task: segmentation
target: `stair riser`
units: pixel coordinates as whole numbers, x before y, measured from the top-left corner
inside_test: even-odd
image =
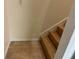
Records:
[[[46,32],[43,36],[42,34],[40,42],[46,57],[46,59],[54,59],[55,54],[59,44],[60,39],[62,35],[64,28],[66,22],[64,20],[64,22],[54,28],[56,30],[51,31],[53,30]]]
[[[44,53],[46,57],[46,59],[51,59],[51,57],[47,50],[45,45],[41,39],[41,45],[43,49]]]
[[[54,37],[50,34],[48,36],[54,45],[57,50],[58,44],[58,43]]]
[[[58,26],[56,31],[60,36],[61,37],[63,32],[63,31],[64,30],[59,27]]]

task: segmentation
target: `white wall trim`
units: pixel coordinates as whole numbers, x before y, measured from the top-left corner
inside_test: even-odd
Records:
[[[6,57],[8,50],[9,46],[11,42],[9,41],[8,45],[7,46],[5,51],[5,55],[4,56]]]
[[[70,17],[65,17],[64,19],[54,25],[49,28],[45,30],[41,33],[39,34],[42,35],[47,32],[51,30],[51,29],[54,30],[52,29],[61,23],[69,18]]]
[[[72,55],[73,56],[75,49],[75,32],[73,32],[71,39],[66,50],[64,54],[63,59],[71,59]]]
[[[13,38],[9,41],[38,41],[40,39],[38,38]]]

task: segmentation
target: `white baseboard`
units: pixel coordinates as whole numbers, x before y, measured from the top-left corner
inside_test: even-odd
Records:
[[[4,56],[6,57],[9,46],[11,42],[9,40],[9,42],[6,49]]]
[[[55,27],[69,18],[70,17],[65,17],[64,19],[54,25],[49,28],[45,30],[41,33],[39,34],[42,35],[47,32],[51,30],[52,29],[53,31]]]
[[[31,39],[27,38],[14,38],[9,41],[38,41],[40,39],[38,38],[29,38]]]

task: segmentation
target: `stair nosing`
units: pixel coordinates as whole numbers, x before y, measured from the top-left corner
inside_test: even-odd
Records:
[[[60,37],[58,33],[57,32],[54,32],[52,33],[51,34],[55,39],[58,43],[60,41]],[[55,36],[54,33],[57,35]],[[55,37],[57,36],[58,38]]]
[[[51,54],[52,51],[53,55],[55,55],[56,50],[53,44],[52,43],[52,42],[50,42],[51,41],[47,38],[44,38],[45,39],[43,41],[45,46],[46,46],[46,50],[47,49],[49,54]],[[45,44],[47,43],[47,41],[48,43],[49,41],[50,43],[49,45]],[[52,49],[51,53],[48,48]],[[44,41],[46,39],[48,40]]]

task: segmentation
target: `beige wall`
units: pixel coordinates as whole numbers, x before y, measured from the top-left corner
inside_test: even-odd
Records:
[[[9,43],[9,29],[8,25],[9,27],[8,22],[8,0],[4,0],[4,7],[5,5],[4,10],[4,54],[8,53],[7,52],[7,50]]]
[[[70,11],[71,6],[74,0],[51,0],[50,3],[49,7],[47,12],[43,23],[42,32],[47,29],[54,25],[55,24],[63,19],[64,19],[64,17],[68,16]]]
[[[27,40],[31,38],[35,38],[38,37],[41,29],[39,28],[41,28],[42,20],[47,9],[46,9],[48,5],[48,2],[51,0],[47,1],[49,0],[22,0],[22,4],[20,6],[19,1],[20,0],[9,0],[9,17],[10,31],[11,40],[15,40],[15,39],[19,40],[17,39],[21,40],[22,38],[22,40],[26,39]]]
[[[52,26],[63,18],[68,15],[70,7],[71,7],[71,4],[72,0],[64,0],[66,1],[60,0],[61,1],[55,0],[22,0],[22,4],[20,6],[19,1],[20,0],[9,0],[9,18],[10,32],[10,36],[11,40],[28,40],[32,38],[36,38],[39,37],[39,34],[46,29]],[[58,19],[56,18],[61,17]]]

